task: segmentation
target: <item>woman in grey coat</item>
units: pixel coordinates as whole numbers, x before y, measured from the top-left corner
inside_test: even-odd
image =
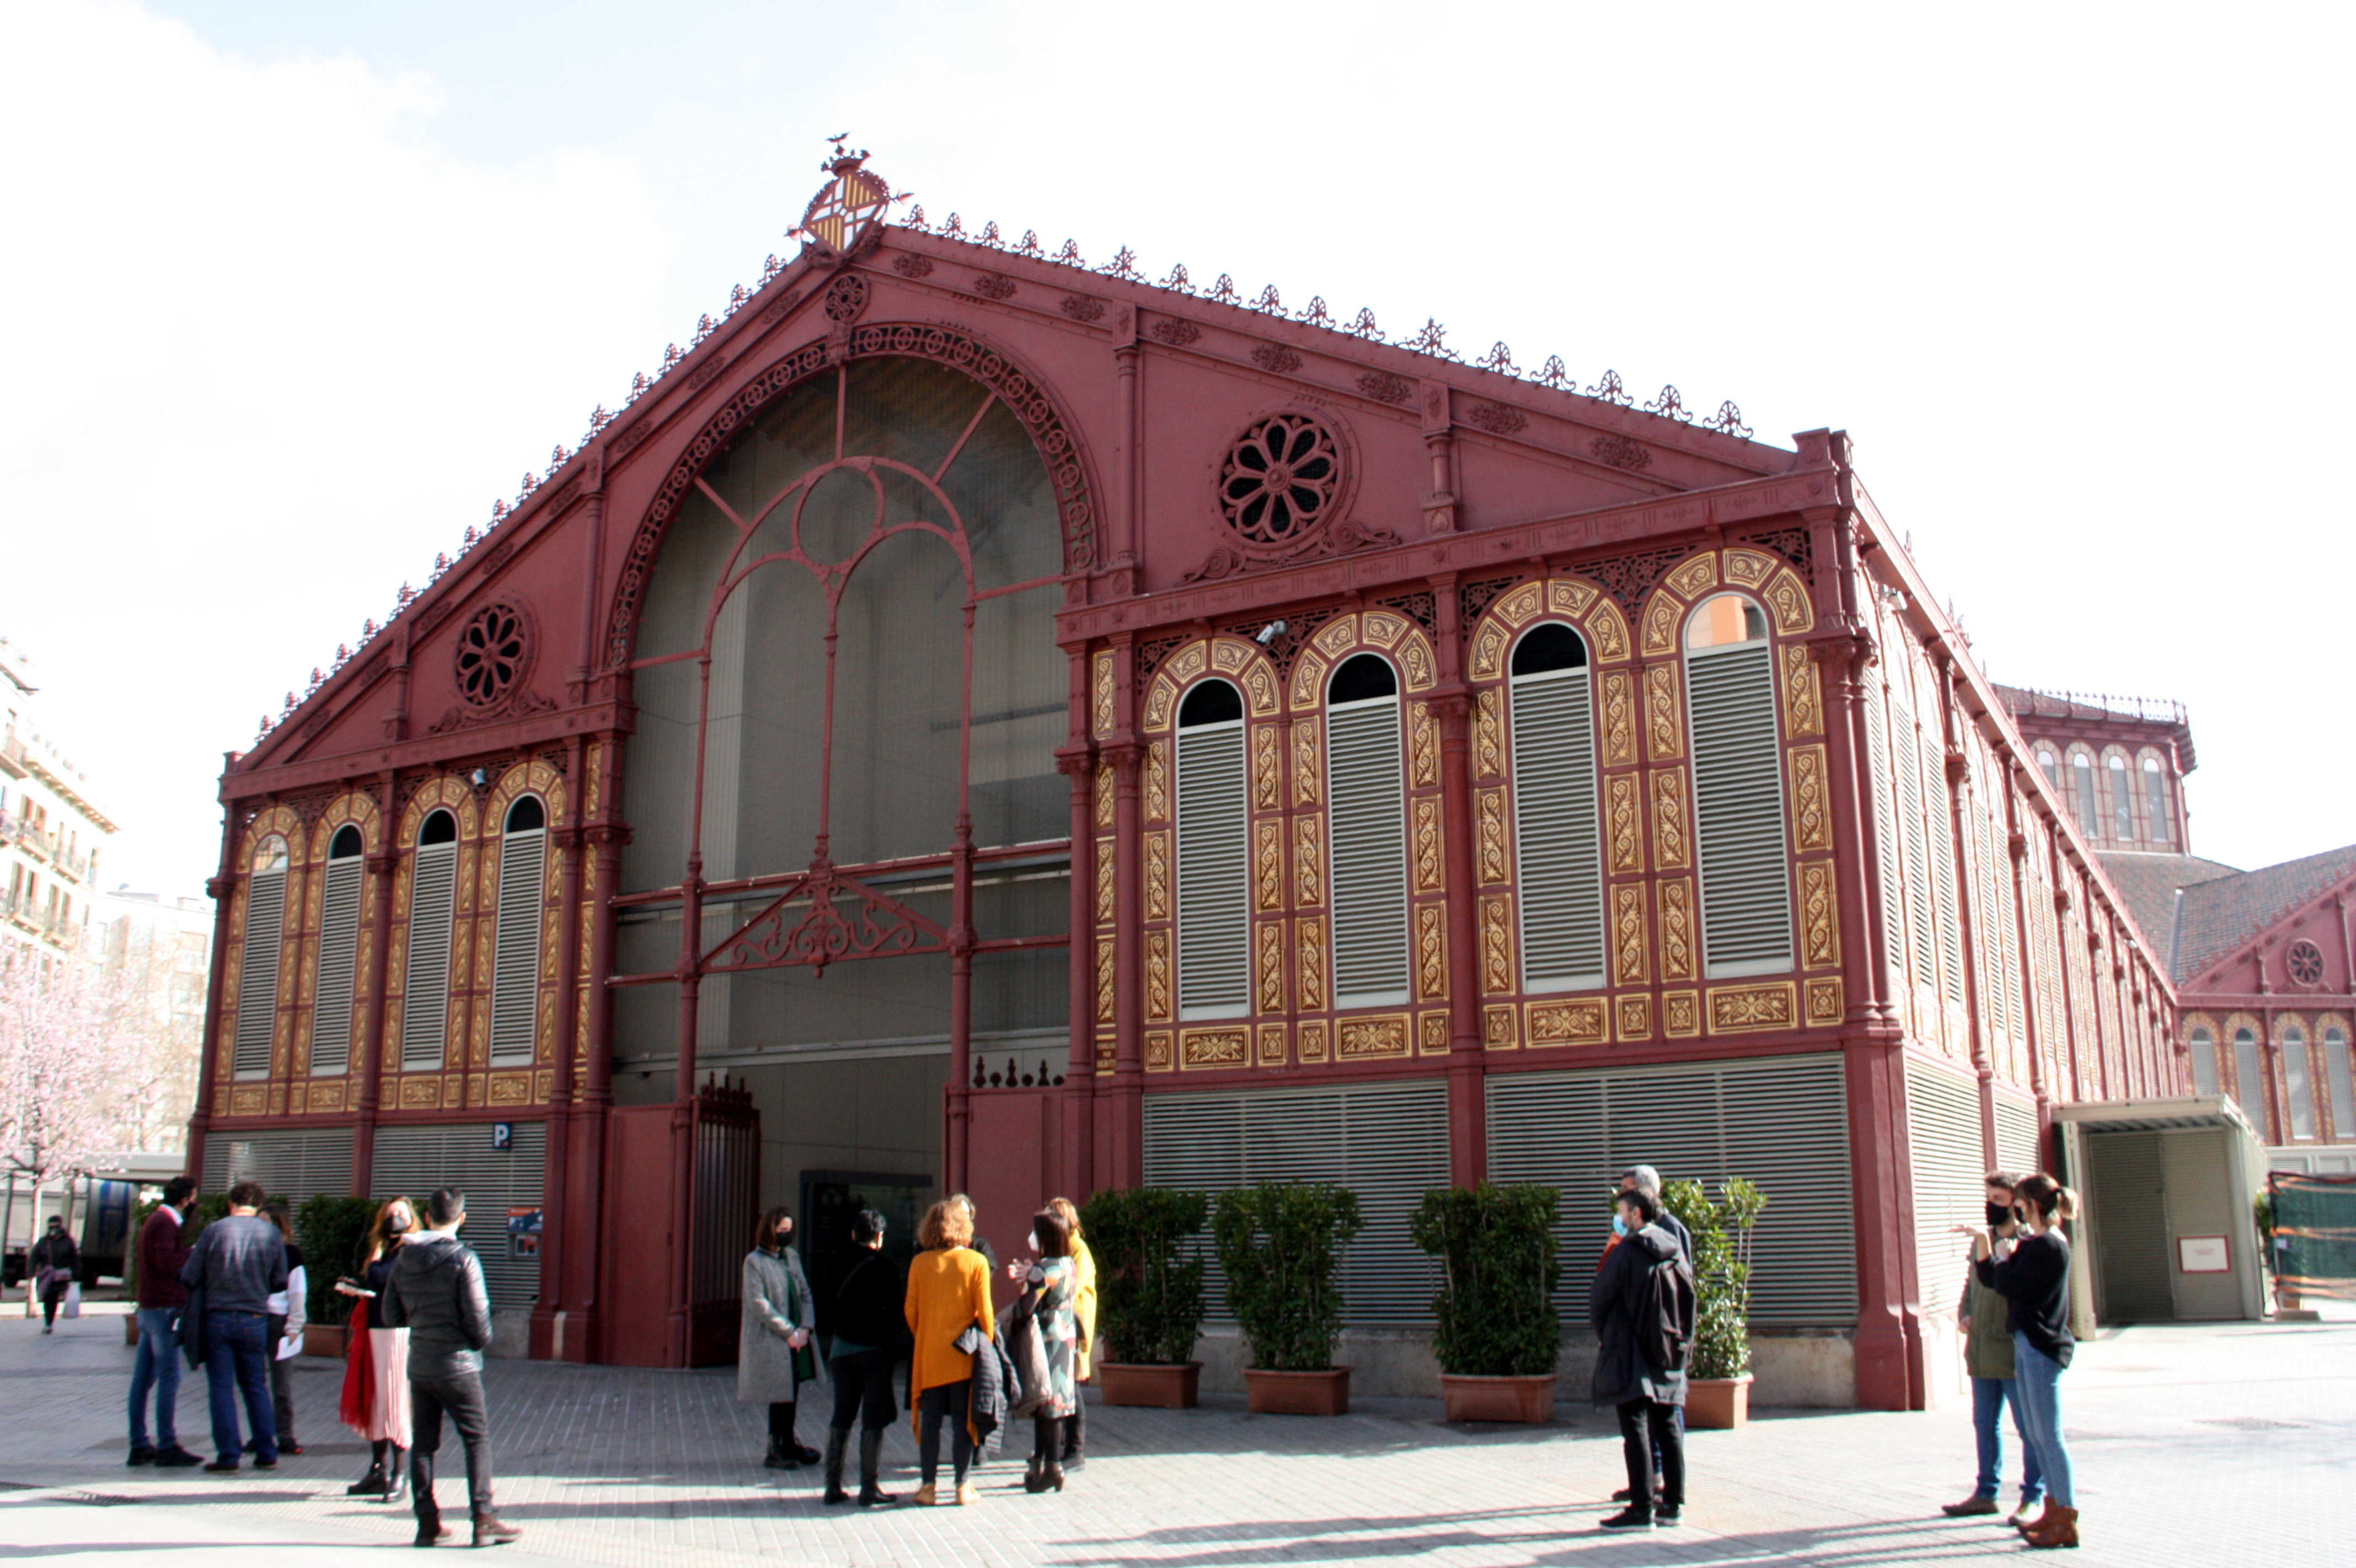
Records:
[[[797,1444],[793,1434],[799,1383],[818,1380],[819,1364],[815,1347],[816,1306],[800,1261],[790,1244],[794,1223],[790,1211],[781,1205],[766,1212],[756,1225],[754,1248],[744,1260],[737,1392],[739,1401],[769,1405],[769,1442],[765,1462],[769,1468],[789,1469],[821,1459],[819,1451]]]

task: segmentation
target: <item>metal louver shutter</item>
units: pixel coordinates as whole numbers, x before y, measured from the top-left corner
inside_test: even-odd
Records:
[[[1953,1224],[1983,1224],[1985,1174],[1977,1083],[1917,1062],[1907,1063],[1907,1116],[1913,1201],[1919,1304],[1924,1312],[1944,1317],[1946,1306],[1960,1300],[1970,1253],[1969,1239],[1951,1232]]]
[[[1902,711],[1893,716],[1903,848],[1905,893],[1909,914],[1909,965],[1912,985],[1919,987],[1936,987],[1936,965],[1929,912],[1931,891],[1924,824],[1920,737],[1912,715]],[[1919,1020],[1917,1033],[1930,1033],[1930,1020]]]
[[[1551,1184],[1564,1192],[1557,1231],[1563,1269],[1557,1304],[1567,1324],[1584,1323],[1588,1285],[1611,1230],[1604,1194],[1630,1165],[1652,1163],[1667,1180],[1697,1179],[1715,1192],[1730,1176],[1750,1179],[1771,1199],[1753,1233],[1751,1322],[1761,1326],[1846,1328],[1856,1322],[1857,1281],[1853,1231],[1846,1213],[1831,1220],[1818,1197],[1851,1184],[1844,1069],[1837,1054],[1807,1055],[1640,1069],[1501,1073],[1487,1079],[1488,1176],[1493,1181]]]
[[[546,838],[543,829],[506,832],[502,841],[490,1036],[490,1061],[493,1065],[529,1065],[534,1058]]]
[[[1411,1217],[1425,1192],[1450,1186],[1446,1086],[1437,1081],[1267,1092],[1149,1093],[1143,1101],[1144,1184],[1215,1192],[1266,1182],[1329,1182],[1350,1189],[1359,1199],[1365,1228],[1343,1253],[1344,1316],[1347,1323],[1370,1325],[1427,1322],[1438,1281],[1408,1234]],[[1205,1235],[1206,1299],[1225,1317],[1225,1287],[1212,1244]]]
[[[1931,864],[1936,893],[1945,1001],[1953,1008],[1962,1008],[1966,999],[1955,865],[1959,848],[1954,826],[1951,789],[1944,765],[1944,749],[1924,746],[1931,810],[1928,827]]]
[[[1997,1161],[2000,1168],[2017,1175],[2032,1174],[2043,1168],[2040,1154],[2037,1115],[2033,1105],[2023,1104],[1998,1093],[1994,1100]]]
[[[434,1070],[444,1065],[457,845],[446,843],[419,847],[414,853],[402,1023],[402,1066],[404,1071]]]
[[[282,954],[286,872],[282,869],[255,874],[250,881],[232,1067],[236,1078],[266,1078],[270,1072]]]
[[[348,1127],[232,1137],[217,1136],[208,1139],[200,1179],[203,1192],[222,1193],[240,1180],[259,1181],[272,1197],[284,1197],[295,1205],[317,1194],[349,1195],[353,1174],[353,1133]],[[338,1272],[352,1265],[348,1261],[334,1264]]]
[[[343,1075],[349,1066],[362,863],[357,857],[330,861],[325,876],[309,1072],[315,1076]]]
[[[1533,991],[1601,986],[1605,977],[1596,773],[1589,675],[1584,668],[1519,677],[1512,684],[1513,757],[1518,891],[1526,985]]]
[[[1331,707],[1327,716],[1334,1000],[1342,1008],[1402,1003],[1408,998],[1405,848],[1405,788],[1400,750],[1398,706],[1395,697]]]
[[[1902,859],[1894,797],[1895,786],[1890,758],[1889,699],[1878,681],[1869,687],[1866,725],[1876,831],[1877,873],[1880,888],[1883,941],[1889,974],[1899,982],[1891,988],[1901,997],[1905,991],[1906,944],[1903,893],[1900,870]]]
[[[1705,959],[1711,976],[1774,972],[1793,967],[1790,893],[1771,648],[1762,643],[1719,650],[1698,650],[1688,656],[1689,701]]]
[[[543,1123],[512,1123],[512,1147],[504,1151],[494,1149],[492,1124],[380,1126],[376,1134],[369,1195],[380,1199],[407,1195],[422,1209],[436,1188],[454,1187],[466,1194],[468,1221],[463,1237],[480,1255],[493,1307],[529,1307],[540,1288],[538,1254],[516,1256],[507,1226],[510,1210],[537,1211],[542,1209],[545,1139]]]
[[[1179,997],[1182,1017],[1200,1018],[1238,1015],[1248,1008],[1249,876],[1243,720],[1238,720],[1180,729],[1177,741],[1176,817]]]

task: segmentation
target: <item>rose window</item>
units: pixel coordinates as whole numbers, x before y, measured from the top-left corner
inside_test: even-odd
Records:
[[[2319,985],[2324,977],[2325,965],[2323,954],[2315,943],[2303,939],[2294,943],[2287,951],[2286,965],[2291,977],[2299,984],[2307,986]]]
[[[509,696],[525,671],[530,653],[529,628],[521,613],[508,604],[492,604],[479,611],[459,633],[455,669],[459,691],[467,703],[487,709]]]
[[[1266,418],[1246,433],[1227,454],[1220,479],[1220,500],[1228,523],[1250,543],[1264,547],[1284,546],[1300,539],[1322,523],[1337,493],[1342,476],[1341,454],[1333,432],[1309,415],[1288,413]]]

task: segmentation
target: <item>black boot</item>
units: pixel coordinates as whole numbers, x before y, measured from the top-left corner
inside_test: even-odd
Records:
[[[387,1478],[380,1500],[388,1504],[399,1502],[408,1492],[408,1468],[406,1463],[406,1451],[397,1445],[390,1448],[387,1468]]]
[[[846,1445],[850,1429],[831,1428],[829,1432],[823,1460],[824,1478],[823,1503],[830,1505],[843,1504],[851,1499],[842,1486]]]
[[[773,1435],[768,1439],[764,1463],[766,1467],[774,1469],[790,1469],[798,1467],[799,1461],[791,1454],[787,1440]]]
[[[901,1500],[897,1496],[882,1492],[879,1482],[881,1450],[885,1435],[883,1428],[862,1430],[860,1440],[861,1488],[857,1501],[862,1507],[895,1505]]]
[[[373,1460],[368,1471],[361,1479],[347,1488],[347,1497],[369,1497],[380,1496],[386,1489],[388,1482],[382,1461]]]

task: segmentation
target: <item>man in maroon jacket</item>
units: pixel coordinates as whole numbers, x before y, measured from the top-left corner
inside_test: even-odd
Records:
[[[131,1449],[127,1464],[177,1467],[199,1465],[202,1459],[181,1447],[177,1436],[177,1403],[182,1368],[179,1348],[179,1321],[187,1294],[178,1276],[192,1250],[185,1233],[197,1184],[185,1174],[166,1183],[163,1201],[142,1226],[135,1243],[138,1339],[129,1404]],[[155,1392],[155,1445],[148,1444],[147,1403],[151,1385]]]

